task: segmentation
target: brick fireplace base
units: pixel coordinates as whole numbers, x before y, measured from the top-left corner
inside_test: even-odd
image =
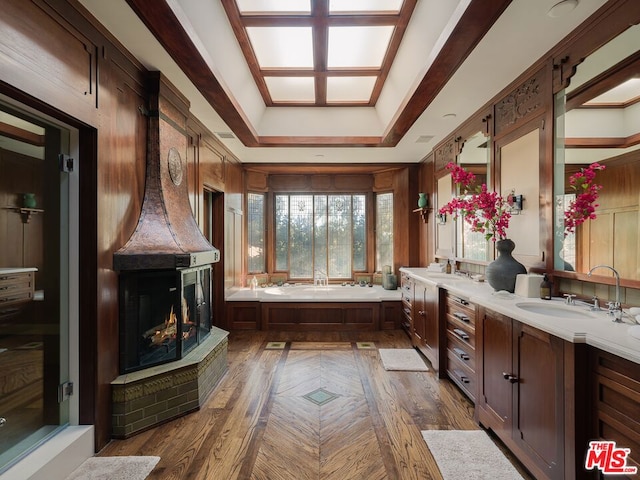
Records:
[[[227,369],[227,358],[228,332],[214,327],[206,340],[181,360],[135,372],[119,376],[112,383],[112,437],[117,438],[126,438],[152,427],[199,409]]]

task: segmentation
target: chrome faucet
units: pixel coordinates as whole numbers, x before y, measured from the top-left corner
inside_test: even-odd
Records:
[[[328,275],[324,272],[321,270],[317,270],[315,271],[314,280],[314,285],[317,286],[328,286]]]
[[[593,271],[598,268],[606,268],[610,270],[614,273],[615,279],[616,293],[615,302],[608,302],[608,314],[612,316],[614,322],[621,322],[622,320],[623,312],[620,301],[620,278],[619,274],[616,269],[610,266],[606,265],[596,265],[589,270],[588,276],[591,276]]]

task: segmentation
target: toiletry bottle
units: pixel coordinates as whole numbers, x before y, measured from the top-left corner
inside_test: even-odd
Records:
[[[256,290],[258,286],[258,282],[256,277],[254,275],[251,281],[251,290]]]
[[[544,274],[543,279],[540,285],[540,298],[546,300],[551,300],[551,296],[552,284],[549,280],[547,274]]]

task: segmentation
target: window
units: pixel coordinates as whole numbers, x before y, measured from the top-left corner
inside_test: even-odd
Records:
[[[382,271],[384,265],[389,265],[393,267],[393,224],[394,220],[393,213],[393,193],[381,193],[376,195],[376,271]]]
[[[366,195],[276,194],[275,199],[275,269],[279,271],[288,271],[291,278],[312,278],[317,274],[326,275],[331,278],[351,278],[353,271],[366,271]]]
[[[248,273],[260,273],[265,272],[265,194],[249,193],[247,197],[247,235],[248,257]]]

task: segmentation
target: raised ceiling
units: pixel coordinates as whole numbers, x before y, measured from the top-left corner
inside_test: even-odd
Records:
[[[191,101],[191,110],[241,161],[249,163],[396,163],[419,162],[435,145],[512,81],[606,2],[602,0],[581,0],[574,10],[559,19],[548,15],[548,11],[558,0],[417,0],[396,54],[373,106],[306,106],[270,105],[253,74],[265,70],[247,61],[225,8],[231,0],[78,0],[128,49],[148,68],[162,71]],[[264,6],[243,8],[238,3],[238,11],[246,10],[246,16],[265,17]],[[316,8],[331,8],[326,0],[311,3],[311,17]],[[314,104],[320,95],[314,90]],[[254,0],[260,5],[273,2]],[[377,13],[382,18],[393,14]],[[311,24],[320,20],[307,19]]]
[[[295,0],[221,0],[256,84],[266,106],[375,106],[398,49],[417,0]]]

